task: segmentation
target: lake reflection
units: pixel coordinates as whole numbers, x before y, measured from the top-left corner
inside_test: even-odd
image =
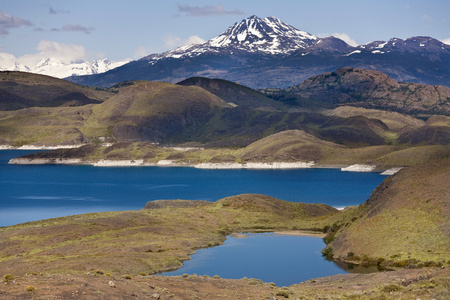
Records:
[[[260,233],[258,234],[248,234],[248,238],[238,238],[229,236],[223,245],[199,250],[193,255],[191,260],[185,262],[183,267],[175,271],[162,273],[167,276],[187,274],[192,274],[213,276],[218,274],[221,278],[234,279],[239,279],[244,277],[261,279],[265,282],[273,282],[278,286],[287,286],[314,278],[348,273],[333,262],[325,260],[320,251],[326,246],[321,238],[305,236],[292,236],[269,233]]]

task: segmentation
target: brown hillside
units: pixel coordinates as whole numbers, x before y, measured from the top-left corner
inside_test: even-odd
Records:
[[[437,114],[450,115],[450,88],[443,86],[436,86],[414,83],[400,83],[381,72],[368,70],[345,67],[332,72],[314,76],[293,87],[286,91],[294,93],[297,97],[325,103],[332,106],[346,105],[357,106],[367,108],[375,108],[403,112],[409,114]]]
[[[2,71],[0,74],[0,110],[14,110],[29,107],[81,106],[87,104],[100,103],[111,97],[113,93],[103,90],[99,90],[94,88],[81,86],[64,80],[55,78],[48,76],[24,72]]]

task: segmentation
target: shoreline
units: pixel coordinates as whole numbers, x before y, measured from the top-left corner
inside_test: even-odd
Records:
[[[111,160],[101,159],[97,161],[87,161],[77,158],[43,158],[31,159],[18,157],[9,160],[8,164],[27,165],[63,164],[72,165],[88,165],[96,167],[190,167],[200,169],[222,170],[231,169],[248,169],[261,170],[276,169],[280,170],[295,169],[327,168],[350,172],[375,172],[387,176],[393,175],[402,169],[401,167],[379,169],[376,165],[363,165],[359,164],[347,165],[318,165],[314,162],[276,162],[264,163],[260,162],[240,163],[200,163],[196,164],[180,163],[170,160],[161,160],[155,163],[145,163],[143,159],[129,160]]]
[[[253,162],[241,163],[233,162],[211,163],[206,162],[198,163],[188,163],[165,159],[152,163],[146,163],[143,159],[117,160],[100,159],[95,161],[87,161],[80,158],[42,158],[30,159],[17,157],[9,160],[8,164],[31,165],[57,164],[78,165],[85,165],[99,167],[191,167],[201,169],[215,169],[219,170],[234,169],[259,169],[263,170],[272,169],[278,169],[282,170],[291,169],[320,168],[338,169],[349,172],[377,172],[381,175],[388,176],[395,174],[402,169],[402,167],[384,168],[376,165],[362,164],[317,164],[313,161],[303,162]],[[20,147],[15,147],[8,145],[0,145],[0,150],[40,150],[71,149],[78,148],[84,145],[66,145],[44,146],[24,145]]]

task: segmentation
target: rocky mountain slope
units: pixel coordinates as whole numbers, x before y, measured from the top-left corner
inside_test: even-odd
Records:
[[[276,99],[289,103],[296,102],[297,105],[305,105],[312,104],[325,107],[336,107],[342,105],[351,105],[357,107],[383,109],[391,111],[396,111],[412,115],[418,115],[422,114],[429,115],[435,114],[450,115],[450,88],[445,86],[420,84],[416,83],[400,83],[382,72],[345,67],[335,71],[313,76],[295,86],[275,92],[268,89],[267,93]]]
[[[139,79],[170,82],[175,83],[190,77],[198,77],[219,78],[240,83],[252,88],[284,88],[297,84],[311,76],[337,69],[345,66],[377,70],[387,74],[398,81],[408,81],[450,86],[450,71],[447,66],[450,62],[450,46],[429,37],[414,37],[404,40],[394,38],[386,42],[379,41],[354,47],[335,37],[321,38],[295,28],[274,17],[261,19],[253,16],[233,25],[220,35],[202,44],[185,46],[163,53],[150,55],[102,74],[72,77],[67,79],[84,85],[108,87],[125,80]]]

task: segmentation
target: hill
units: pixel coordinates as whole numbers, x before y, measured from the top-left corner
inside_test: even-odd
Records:
[[[308,87],[298,92],[299,86],[283,91],[266,91],[270,99],[259,92],[235,83],[217,79],[191,78],[177,85],[161,82],[129,81],[116,85],[108,91],[99,91],[39,75],[16,73],[17,83],[8,80],[10,86],[16,85],[21,86],[25,81],[29,83],[25,90],[29,99],[43,99],[40,104],[28,100],[27,105],[63,105],[55,107],[32,107],[11,111],[0,111],[0,144],[19,146],[24,144],[45,145],[77,145],[93,142],[148,142],[166,145],[192,145],[204,147],[244,147],[260,139],[275,133],[288,130],[302,130],[320,139],[354,148],[375,145],[423,145],[446,144],[450,141],[448,120],[444,117],[429,124],[415,118],[386,110],[403,110],[412,114],[420,112],[421,117],[441,111],[446,111],[449,103],[445,95],[446,88],[418,85],[420,89],[429,92],[426,101],[399,90],[391,89],[392,79],[378,72],[345,68],[336,71],[335,76],[330,73],[308,79]],[[77,88],[83,91],[96,93],[108,99],[89,101],[85,104],[71,100],[64,101],[77,91],[56,98],[63,102],[47,101],[55,90],[55,83]],[[25,95],[4,91],[5,102],[20,106]],[[383,106],[383,110],[356,108],[355,104],[370,107]],[[356,94],[360,102],[352,102]],[[331,77],[333,84],[324,83]],[[339,90],[343,86],[349,86],[347,90]],[[306,98],[299,97],[306,90]],[[323,108],[338,106],[332,110]]]
[[[335,224],[327,239],[329,243],[326,252],[336,259],[351,260],[371,260],[386,263],[390,262],[402,267],[410,265],[435,265],[449,260],[450,246],[450,197],[450,187],[448,183],[450,179],[450,161],[448,152],[446,158],[428,161],[427,163],[407,168],[388,178],[374,190],[369,199],[356,210],[352,218]]]
[[[311,77],[297,85],[276,93],[271,92],[273,98],[296,105],[312,103],[318,106],[333,108],[344,105],[349,105],[357,107],[370,108],[401,112],[411,115],[432,115],[437,114],[446,115],[450,115],[450,88],[443,86],[434,86],[415,83],[400,83],[379,71],[375,71],[345,67],[334,71]]]
[[[188,86],[198,86],[214,94],[224,100],[234,105],[257,109],[268,110],[278,110],[284,108],[282,104],[267,97],[261,93],[242,85],[232,82],[220,79],[211,79],[203,77],[191,77],[176,84]]]
[[[107,91],[82,86],[48,76],[22,72],[4,71],[0,73],[0,110],[15,110],[30,107],[47,107],[70,106],[82,106],[88,104],[100,103],[106,100],[114,94]]]
[[[141,82],[122,89],[119,93],[103,103],[93,108],[92,122],[96,122],[105,127],[112,128],[112,134],[118,141],[145,141],[158,143],[168,137],[175,138],[186,131],[195,131],[197,127],[202,126],[219,110],[230,106],[226,102],[216,96],[201,88],[176,85],[167,83],[147,82]]]

